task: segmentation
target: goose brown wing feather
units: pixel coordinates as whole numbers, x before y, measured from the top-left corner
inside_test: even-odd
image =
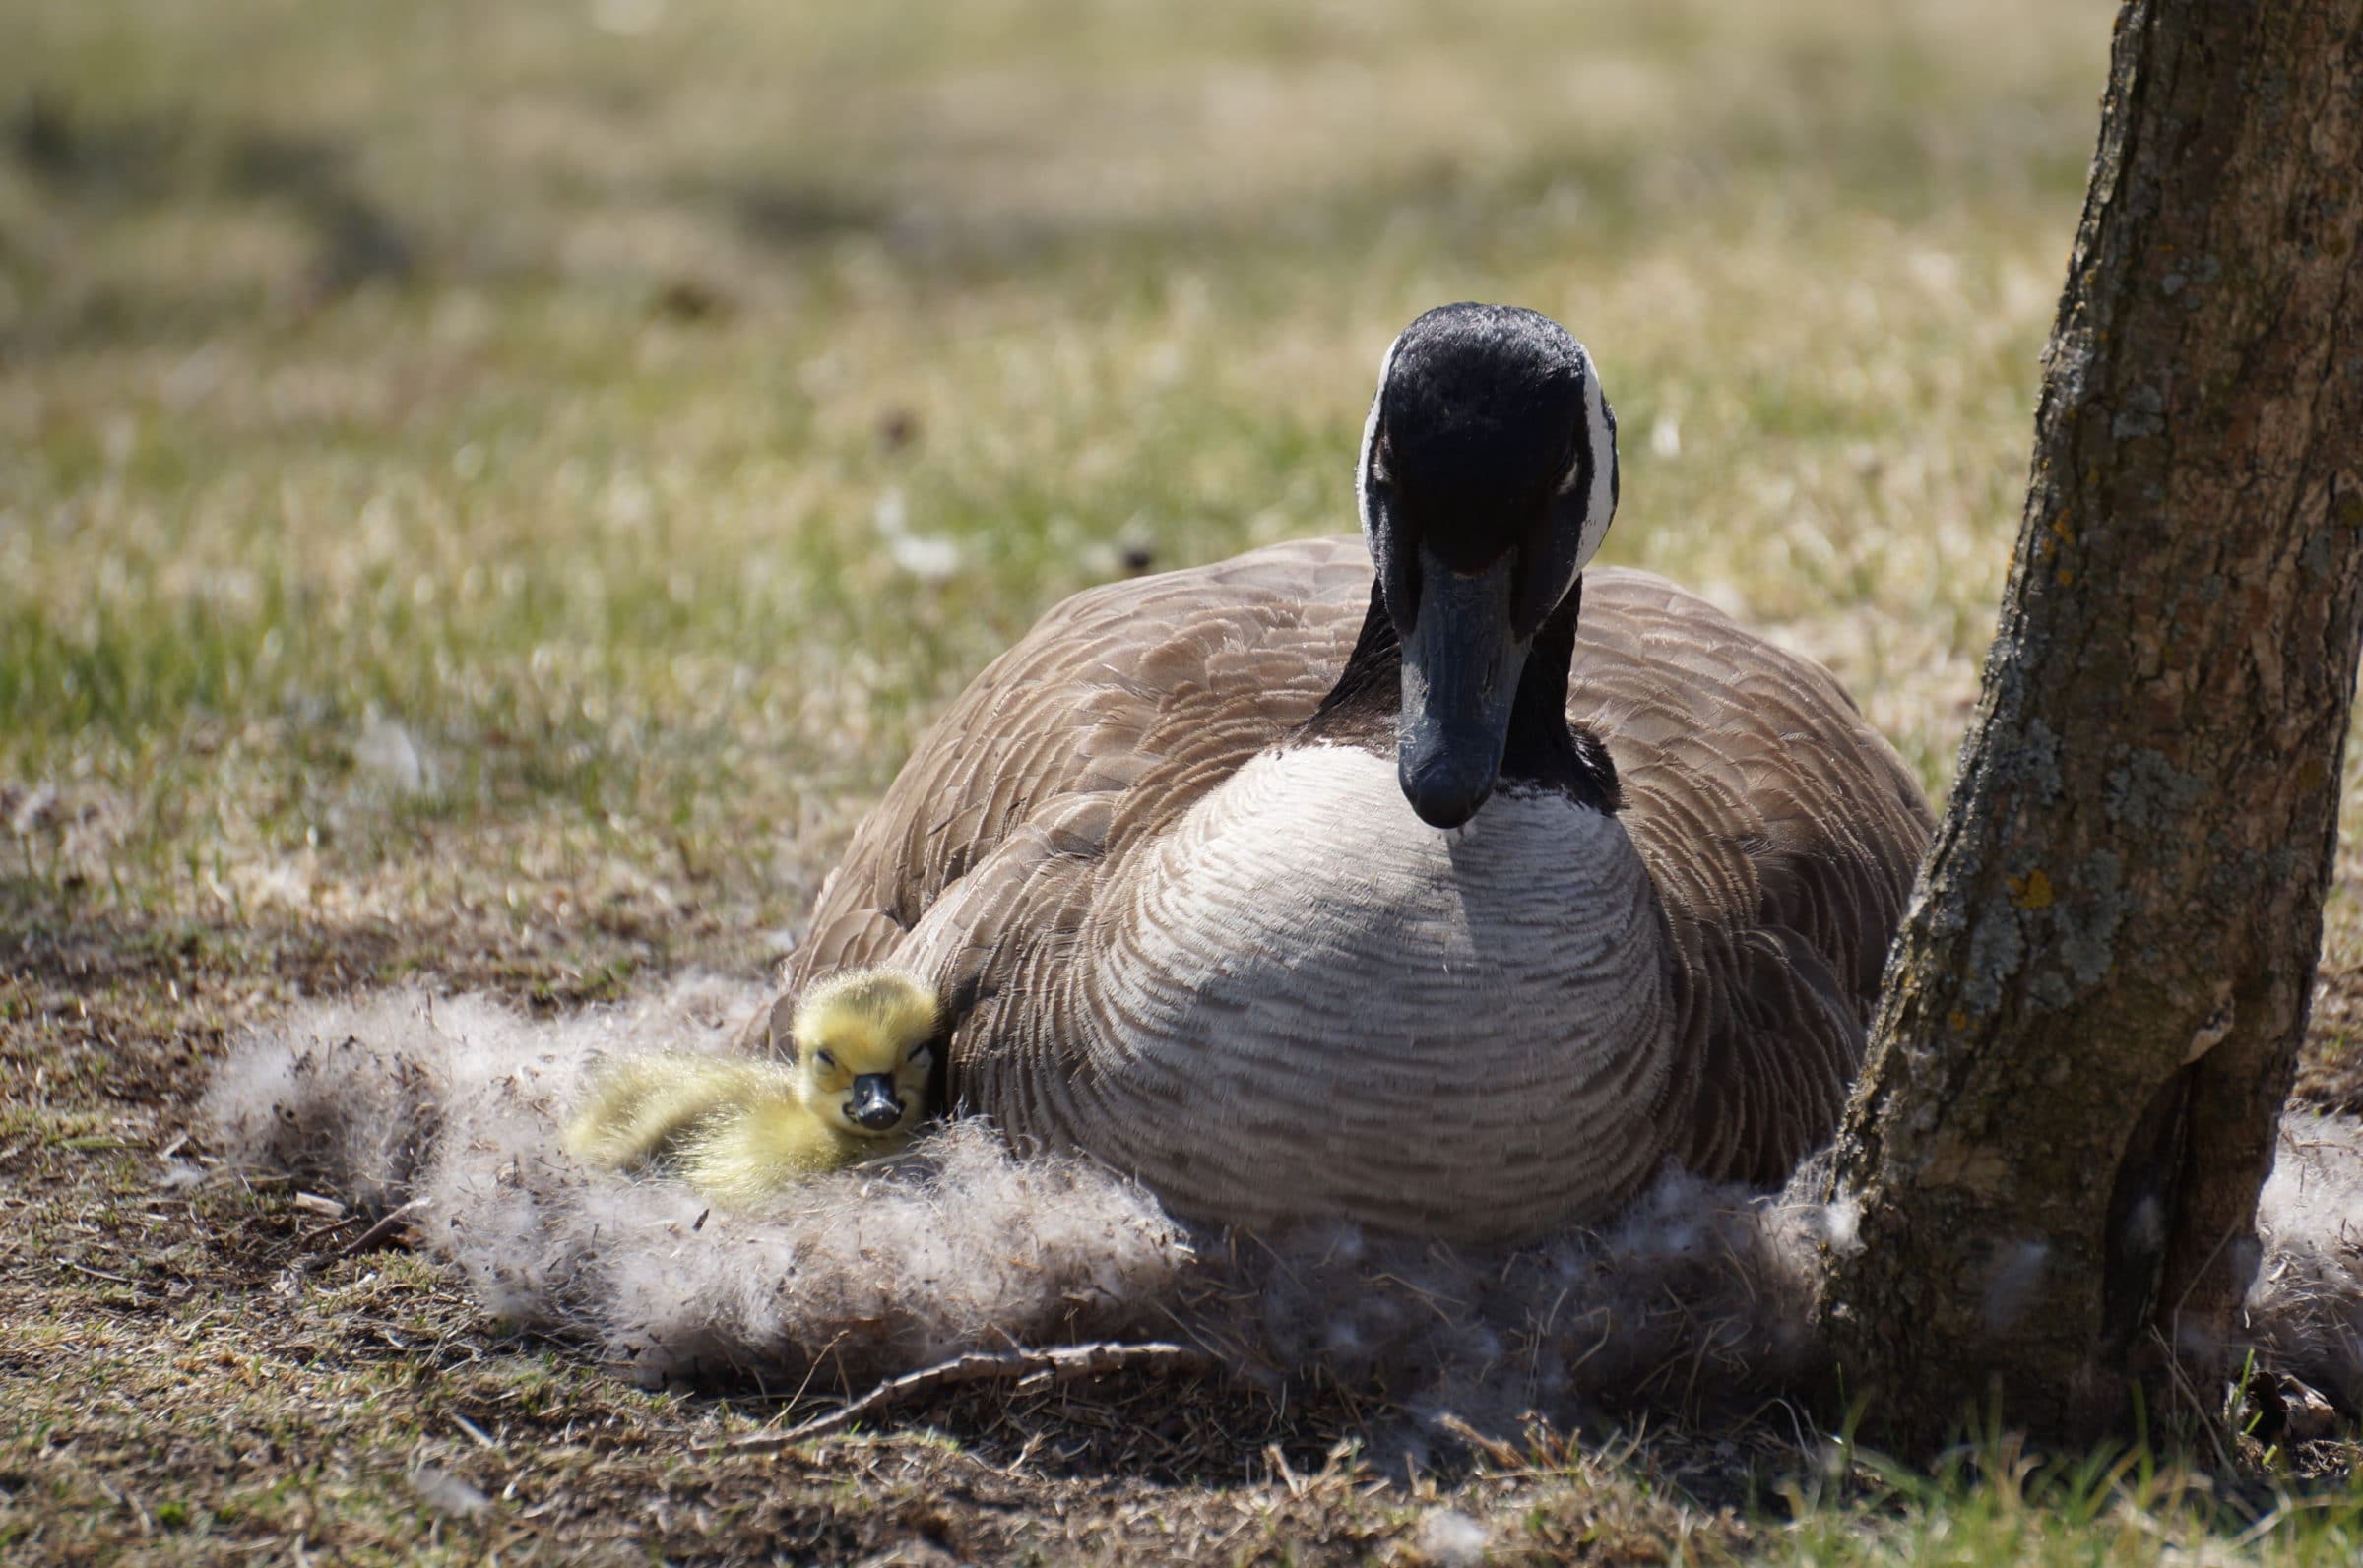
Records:
[[[1748,631],[1703,601],[1646,574],[1599,569],[1589,574],[1570,687],[1569,717],[1606,736],[1625,791],[1624,822],[1653,876],[1669,927],[1678,1022],[1693,1082],[1686,1134],[1676,1149],[1686,1166],[1711,1176],[1775,1183],[1830,1133],[1859,1064],[1887,947],[1899,923],[1934,821],[1915,778],[1826,671]]]
[[[1011,892],[1029,887],[1023,920],[1056,922],[1056,908],[1090,865],[1184,812],[1204,792],[1311,713],[1350,647],[1367,601],[1370,566],[1358,540],[1319,539],[1278,545],[1201,568],[1104,586],[1065,600],[980,674],[927,732],[824,884],[807,936],[792,968],[792,982],[850,965],[884,962],[945,894],[990,866],[997,887],[966,890],[976,914],[1019,919]],[[1048,812],[1068,824],[1055,836],[1025,831]],[[1072,814],[1081,799],[1101,802],[1088,819]]]

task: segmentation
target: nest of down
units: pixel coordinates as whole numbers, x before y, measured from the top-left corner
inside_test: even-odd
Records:
[[[560,1130],[588,1073],[611,1053],[726,1050],[734,1025],[765,998],[754,985],[698,977],[631,1005],[538,1021],[479,996],[437,998],[415,987],[306,1007],[242,1040],[220,1070],[200,1112],[209,1142],[235,1165],[281,1169],[378,1212],[402,1207],[419,1248],[457,1268],[491,1314],[572,1342],[648,1382],[853,1390],[967,1353],[1118,1340],[1175,1340],[1251,1381],[1326,1378],[1380,1394],[1408,1410],[1487,1420],[1636,1401],[1681,1406],[1748,1399],[1778,1388],[1816,1361],[1809,1306],[1820,1247],[1853,1244],[1851,1215],[1803,1195],[1820,1187],[1809,1169],[1776,1195],[1668,1173],[1614,1223],[1508,1249],[1459,1249],[1324,1224],[1267,1238],[1185,1226],[1139,1186],[1078,1157],[1014,1156],[990,1126],[967,1120],[933,1128],[896,1159],[816,1177],[757,1214],[721,1213],[676,1179],[586,1169],[560,1148]],[[2327,1392],[2351,1413],[2363,1405],[2363,1125],[2348,1117],[2292,1117],[2259,1216],[2263,1254],[2249,1307],[2253,1345],[2267,1363]]]

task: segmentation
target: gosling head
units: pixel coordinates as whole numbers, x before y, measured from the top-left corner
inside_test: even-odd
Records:
[[[861,1137],[882,1138],[904,1131],[924,1111],[936,1055],[942,1046],[943,1009],[934,990],[909,973],[886,968],[844,972],[812,985],[798,1001],[791,1031],[797,1051],[797,1084],[804,1104],[834,1127]]]
[[[1613,516],[1618,490],[1614,417],[1585,349],[1563,326],[1531,309],[1463,303],[1432,309],[1408,326],[1388,350],[1365,433],[1358,477],[1358,505],[1385,608],[1400,642],[1402,666],[1398,766],[1401,787],[1420,818],[1449,829],[1467,821],[1490,796],[1501,769],[1514,696],[1532,641],[1598,549]]]

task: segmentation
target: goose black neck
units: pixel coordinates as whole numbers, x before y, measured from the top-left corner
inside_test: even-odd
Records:
[[[1512,705],[1498,784],[1552,788],[1588,807],[1611,814],[1621,806],[1621,792],[1609,751],[1596,734],[1566,721],[1565,712],[1582,588],[1580,577],[1538,631],[1526,659]],[[1359,745],[1392,755],[1398,739],[1401,698],[1401,648],[1379,585],[1374,583],[1363,627],[1336,684],[1298,732],[1298,739]]]

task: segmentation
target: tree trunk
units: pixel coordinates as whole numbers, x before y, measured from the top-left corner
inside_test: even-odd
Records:
[[[1870,1060],[1840,1135],[1833,1184],[1861,1202],[1860,1247],[1829,1256],[1820,1307],[1847,1382],[1886,1440],[1924,1447],[1995,1394],[2005,1422],[2077,1439],[2121,1421],[2140,1357],[2167,1343],[2203,1361],[2226,1346],[2255,1258],[2253,1215],[2304,1028],[2335,843],[2341,757],[2363,616],[2363,3],[2314,0],[2260,7],[2196,0],[2130,0],[2119,16],[2099,145],[2045,369],[2029,493],[1982,699],[1917,898],[1890,963]]]

